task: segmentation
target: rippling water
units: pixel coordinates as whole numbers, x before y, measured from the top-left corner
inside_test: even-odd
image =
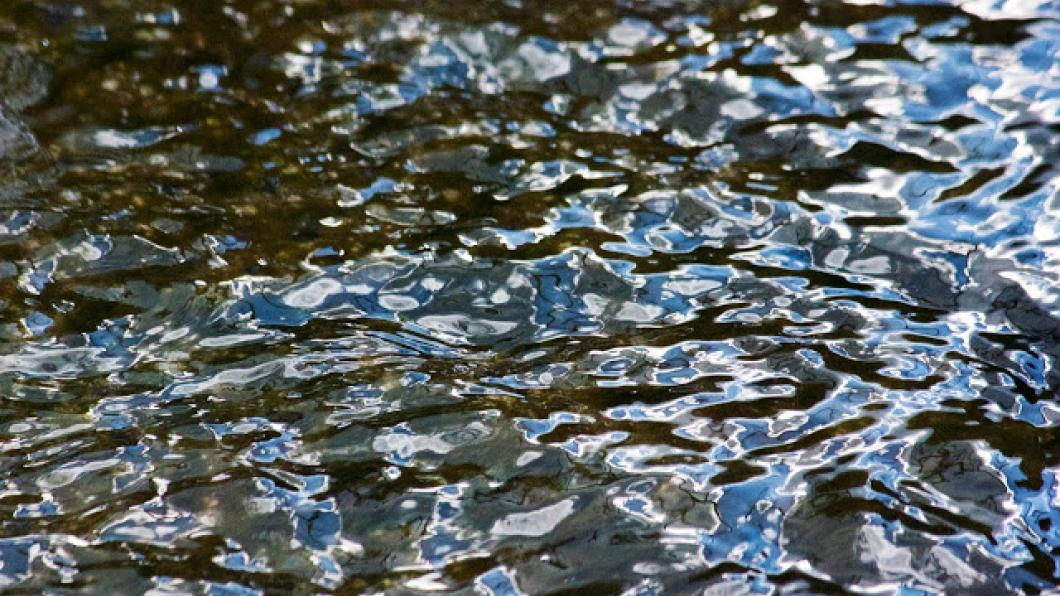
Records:
[[[1036,593],[1060,586],[1060,7],[1056,0],[818,0],[777,3],[677,0],[337,1],[7,0],[0,13],[0,589],[25,592],[160,593],[667,593]]]

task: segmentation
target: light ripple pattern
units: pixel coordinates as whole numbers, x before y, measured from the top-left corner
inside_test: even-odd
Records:
[[[184,594],[391,593],[526,594],[1053,593],[1060,585],[1060,5],[1054,0],[545,1],[113,0],[105,3],[19,0],[0,4],[0,591],[16,593]]]

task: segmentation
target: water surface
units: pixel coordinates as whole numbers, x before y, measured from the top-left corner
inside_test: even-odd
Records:
[[[780,3],[676,0],[338,1],[7,0],[0,9],[0,589],[15,593],[194,594],[439,592],[495,594],[1040,593],[1060,585],[1060,5],[1053,0],[817,0]]]

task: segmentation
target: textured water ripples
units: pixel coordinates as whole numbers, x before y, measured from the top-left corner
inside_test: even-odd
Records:
[[[134,593],[415,592],[767,593],[778,592],[1038,593],[1060,582],[1059,296],[1055,293],[1060,105],[1060,8],[1050,2],[580,3],[377,3],[360,9],[317,2],[233,2],[216,4],[16,2],[0,10],[0,430],[0,589]]]

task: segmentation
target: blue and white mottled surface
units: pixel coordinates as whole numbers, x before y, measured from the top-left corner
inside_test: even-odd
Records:
[[[0,13],[0,591],[107,594],[409,593],[762,594],[772,593],[1033,594],[1060,587],[1060,3],[1035,0],[713,2],[688,0],[326,1],[10,0]]]

